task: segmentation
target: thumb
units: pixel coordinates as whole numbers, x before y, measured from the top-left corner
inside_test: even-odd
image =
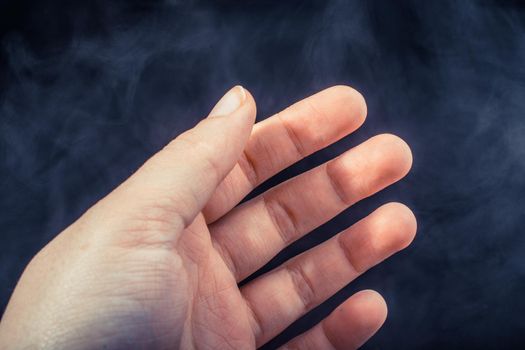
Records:
[[[146,162],[137,172],[118,188],[116,192],[123,194],[127,203],[132,200],[140,206],[141,211],[152,208],[151,213],[145,215],[154,220],[169,221],[175,231],[179,232],[191,223],[212,195],[218,185],[236,164],[250,135],[255,120],[256,108],[252,95],[240,86],[235,86],[224,95],[212,110],[209,116],[193,128],[180,135]]]

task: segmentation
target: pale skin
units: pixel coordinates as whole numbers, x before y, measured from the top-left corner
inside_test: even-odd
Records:
[[[0,324],[0,348],[67,349],[121,348],[168,349],[252,349],[262,346],[300,317],[338,291],[368,269],[410,244],[416,232],[416,220],[408,207],[398,203],[385,204],[349,228],[269,272],[240,287],[238,283],[257,270],[288,245],[329,220],[358,201],[375,193],[404,177],[412,165],[412,155],[406,143],[394,135],[378,135],[332,160],[285,182],[242,204],[237,205],[253,188],[281,170],[353,132],[365,121],[366,107],[363,97],[351,87],[336,86],[317,93],[254,125],[256,111],[255,102],[247,90],[237,86],[229,91],[201,123],[178,137],[151,158],[132,176],[61,233],[35,256],[22,275]],[[387,316],[386,303],[377,292],[366,290],[354,294],[316,326],[284,345],[284,349],[355,349],[362,345],[381,327]]]

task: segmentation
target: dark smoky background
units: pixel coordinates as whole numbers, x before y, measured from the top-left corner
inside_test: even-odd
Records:
[[[383,294],[389,305],[388,321],[364,349],[495,348],[522,348],[525,341],[525,234],[522,227],[525,222],[525,3],[520,1],[241,1],[112,1],[0,1],[0,306],[3,310],[23,268],[39,249],[136,169],[147,158],[182,131],[194,125],[229,87],[240,83],[251,91],[258,102],[258,120],[264,119],[294,101],[334,84],[350,84],[365,94],[370,114],[363,128],[351,136],[295,165],[268,182],[259,191],[326,160],[378,133],[391,132],[403,137],[413,147],[414,167],[407,179],[351,208],[280,254],[267,269],[340,231],[387,201],[401,201],[412,207],[419,220],[418,236],[411,247],[370,271],[266,345],[272,349],[325,317],[336,305],[359,289],[374,288]]]

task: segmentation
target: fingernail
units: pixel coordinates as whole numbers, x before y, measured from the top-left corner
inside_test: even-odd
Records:
[[[213,117],[222,116],[228,115],[234,112],[242,105],[246,98],[246,94],[242,86],[238,85],[229,90],[219,101],[212,110],[209,115],[209,117]]]

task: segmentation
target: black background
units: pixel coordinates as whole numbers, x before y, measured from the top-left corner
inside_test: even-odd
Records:
[[[274,259],[272,266],[338,232],[387,201],[397,200],[408,204],[418,216],[419,232],[413,246],[367,273],[268,345],[271,349],[321,319],[341,301],[360,289],[373,288],[382,293],[390,306],[388,322],[364,348],[368,349],[473,348],[520,348],[525,339],[525,233],[522,225],[525,221],[525,2],[515,1],[247,1],[186,2],[180,1],[0,1],[0,309],[4,308],[24,266],[40,248],[177,134],[197,123],[228,88],[239,83],[251,90],[258,104],[259,121],[294,101],[334,84],[351,84],[367,98],[369,115],[364,127],[348,138],[312,156],[267,183],[264,188],[322,162],[377,133],[392,132],[404,138],[413,147],[414,163],[412,172],[404,181],[348,210]]]

